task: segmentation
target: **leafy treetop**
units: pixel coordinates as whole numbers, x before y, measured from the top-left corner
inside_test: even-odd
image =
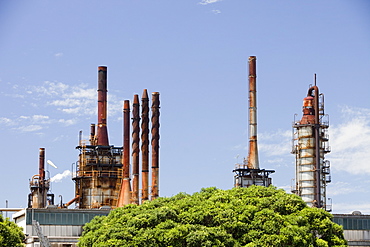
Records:
[[[169,198],[161,198],[139,205],[130,205],[112,210],[108,216],[97,217],[85,225],[83,235],[79,241],[79,247],[96,246],[182,246],[246,246],[250,247],[263,246],[347,246],[343,236],[343,231],[341,227],[331,221],[332,215],[321,209],[307,207],[300,197],[292,194],[287,194],[284,190],[273,187],[252,186],[248,188],[234,188],[230,190],[222,190],[214,188],[207,188],[191,195],[181,193]]]
[[[18,227],[15,223],[8,220],[8,218],[4,219],[2,215],[0,213],[0,246],[11,246],[13,247],[24,246],[23,241],[25,237],[22,231],[22,228]]]

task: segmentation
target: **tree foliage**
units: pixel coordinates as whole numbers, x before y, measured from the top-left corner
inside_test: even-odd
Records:
[[[24,235],[22,231],[22,228],[18,227],[15,223],[3,218],[3,217],[0,213],[0,246],[11,246],[13,247],[24,246],[23,241],[25,236]]]
[[[230,190],[222,190],[214,188],[203,189],[199,192],[192,195],[181,193],[169,198],[160,198],[142,205],[130,205],[112,210],[108,216],[96,217],[89,223],[85,225],[83,235],[78,242],[80,247],[95,246],[195,246],[246,246],[250,247],[265,246],[346,246],[341,227],[331,221],[332,215],[323,210],[307,207],[300,197],[292,194],[287,194],[284,190],[273,187],[252,186],[248,188],[234,188]]]

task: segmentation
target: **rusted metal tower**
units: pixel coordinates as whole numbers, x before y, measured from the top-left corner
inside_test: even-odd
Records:
[[[50,186],[50,179],[45,177],[45,148],[40,148],[39,151],[39,174],[32,176],[32,179],[30,181],[30,187],[31,193],[29,194],[28,201],[28,208],[44,208],[49,205],[53,205],[54,203],[54,194],[48,193]]]
[[[144,89],[142,96],[142,112],[141,116],[142,120],[141,127],[141,138],[142,164],[142,194],[141,198],[142,202],[149,200],[149,101],[148,94],[146,89]]]
[[[88,144],[80,139],[79,146],[75,147],[80,151],[79,157],[74,174],[73,179],[75,183],[75,197],[71,202],[77,202],[79,208],[99,208],[103,206],[115,207],[117,206],[122,180],[122,147],[116,147],[109,144],[107,124],[107,67],[101,65],[98,69],[98,118],[97,133],[95,136],[95,125],[91,124],[90,143]]]
[[[121,207],[130,204],[131,199],[131,195],[130,172],[130,104],[129,100],[124,100],[123,113],[123,166],[123,179],[121,187],[120,196],[118,202],[118,206]]]
[[[152,187],[151,200],[158,198],[159,194],[159,138],[160,140],[159,129],[160,125],[159,122],[159,118],[160,114],[159,109],[160,107],[159,92],[155,92],[153,93],[152,94],[152,132],[151,130],[152,140],[151,142],[152,146]]]
[[[250,56],[248,64],[249,70],[249,151],[248,158],[243,160],[243,164],[237,164],[233,172],[235,172],[234,181],[234,187],[248,187],[254,185],[269,186],[271,183],[271,178],[269,178],[269,174],[274,173],[274,170],[270,170],[260,169],[258,156],[257,135],[257,110],[256,87],[256,56]]]
[[[140,139],[140,110],[139,97],[136,93],[134,96],[133,104],[132,117],[132,167],[133,165],[132,174],[133,177],[132,182],[132,203],[135,204],[139,204],[139,164],[140,158],[139,160],[140,146],[139,147]]]
[[[328,135],[327,131],[329,126],[328,117],[324,112],[324,95],[319,93],[319,89],[316,85],[316,74],[315,76],[315,85],[309,87],[307,95],[303,100],[303,115],[300,121],[294,120],[293,127],[293,143],[292,152],[296,157],[296,180],[295,187],[292,191],[301,197],[311,207],[323,208],[329,211],[331,210],[331,205],[327,205],[326,200],[326,185],[331,182],[330,171],[330,162],[325,159],[325,154],[330,152],[330,148],[328,144]]]
[[[65,205],[69,205],[74,202],[78,203],[78,208],[99,208],[103,206],[108,206],[112,208],[119,207],[132,203],[139,204],[145,201],[149,200],[149,102],[147,90],[143,91],[142,102],[141,146],[142,156],[142,194],[140,199],[140,187],[139,189],[140,178],[139,174],[140,168],[140,107],[138,95],[134,95],[132,110],[132,168],[130,161],[130,101],[125,99],[123,107],[123,147],[116,147],[109,144],[107,124],[107,68],[103,66],[98,68],[98,125],[91,124],[90,128],[89,145],[81,139],[81,131],[79,144],[76,148],[80,151],[79,159],[76,165],[76,170],[72,179],[75,181],[76,187],[75,198]],[[152,98],[153,102],[152,107],[152,128],[151,137],[152,153],[151,200],[156,199],[159,195],[159,92],[154,92]]]

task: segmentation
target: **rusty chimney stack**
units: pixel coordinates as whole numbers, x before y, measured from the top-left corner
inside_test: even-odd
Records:
[[[140,121],[139,108],[140,106],[139,101],[139,97],[136,93],[134,96],[133,104],[132,117],[132,155],[133,176],[132,185],[132,203],[137,204],[139,204],[139,156],[140,150],[139,146],[140,138],[140,125],[139,127]]]
[[[39,177],[40,183],[44,183],[45,177],[45,148],[40,148],[39,151]]]
[[[249,59],[249,148],[248,161],[247,166],[251,169],[259,169],[258,151],[257,142],[257,112],[256,101],[257,103],[256,96],[256,56],[250,56]]]
[[[141,139],[142,145],[141,143],[142,159],[142,192],[141,201],[142,203],[148,200],[149,200],[149,145],[149,100],[148,96],[147,89],[144,89],[142,96],[142,112],[141,116],[142,120],[141,127]]]
[[[98,116],[97,137],[97,141],[96,145],[107,146],[109,146],[108,134],[107,125],[107,67],[103,66],[99,66],[101,67],[98,67]]]
[[[95,145],[95,138],[96,140],[95,131],[95,124],[91,124],[90,129],[90,138],[89,142],[90,140],[90,145]]]
[[[129,100],[125,100],[124,102],[123,113],[123,148],[123,180],[121,189],[121,193],[118,204],[120,207],[125,205],[130,204],[131,199],[130,176],[130,104]]]
[[[159,194],[159,138],[160,140],[159,129],[160,126],[159,121],[159,116],[160,114],[159,109],[160,107],[159,92],[156,92],[152,93],[152,132],[151,130],[152,138],[152,142],[151,140],[152,148],[152,187],[151,200],[158,198]]]

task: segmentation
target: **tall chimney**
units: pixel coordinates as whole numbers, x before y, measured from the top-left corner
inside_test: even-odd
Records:
[[[141,143],[142,159],[142,191],[141,202],[147,201],[149,198],[149,143],[149,100],[148,96],[147,89],[144,89],[142,96],[142,112],[141,116],[142,120],[141,127],[141,139],[142,145]]]
[[[121,202],[119,202],[119,206],[127,205],[130,204],[131,195],[130,192],[131,191],[130,184],[130,105],[129,100],[125,100],[124,102],[123,115],[123,120],[124,124],[123,129],[124,134],[123,139],[124,137],[123,148],[123,181],[121,190],[121,194],[120,198]]]
[[[159,96],[159,92],[153,92],[152,95],[152,142],[151,140],[152,148],[152,187],[151,200],[158,198],[159,194],[159,141],[160,137],[159,132],[159,126],[160,128],[159,119],[160,114],[159,110],[160,106]]]
[[[140,107],[139,102],[139,98],[137,94],[136,95],[135,93],[133,102],[132,119],[133,119],[132,124],[132,162],[133,170],[132,191],[133,189],[132,198],[132,203],[139,205],[139,154],[140,150],[139,146],[140,138],[139,133],[140,135],[140,129],[139,122],[140,124],[139,107]]]
[[[90,145],[95,145],[95,138],[96,140],[95,131],[95,124],[91,124],[90,129],[90,138],[89,142],[90,140]]]
[[[108,134],[107,127],[107,67],[103,66],[99,66],[101,67],[98,67],[98,116],[97,137],[97,145],[108,146],[109,146]]]
[[[39,179],[40,183],[44,183],[45,177],[45,148],[40,148],[39,151]]]
[[[257,118],[256,95],[256,56],[250,56],[249,59],[249,150],[248,161],[247,165],[249,169],[259,169],[258,151],[257,144]]]

